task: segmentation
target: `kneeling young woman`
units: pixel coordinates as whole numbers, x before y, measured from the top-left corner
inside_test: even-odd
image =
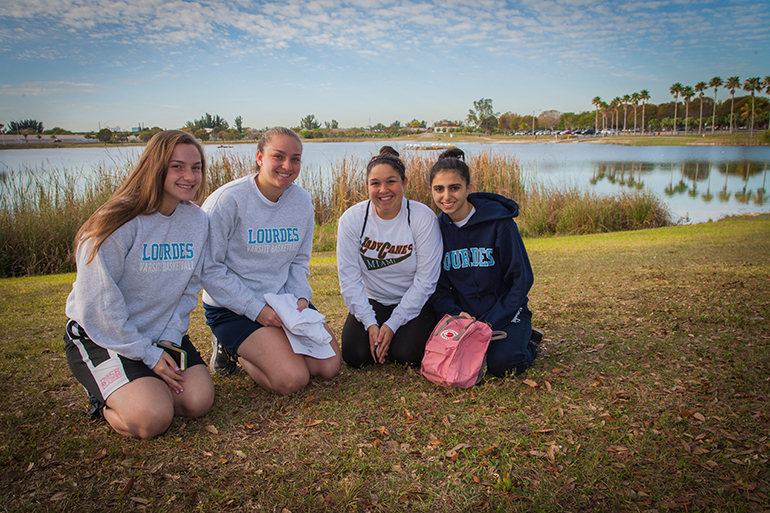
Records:
[[[137,165],[117,192],[84,223],[76,238],[77,277],[66,303],[67,324],[64,338],[68,362],[74,375],[86,389],[93,407],[92,414],[102,415],[116,431],[127,436],[150,438],[166,432],[175,415],[194,417],[205,415],[213,406],[214,386],[206,365],[187,336],[190,314],[197,304],[203,255],[208,235],[207,216],[193,201],[203,198],[206,170],[203,149],[191,134],[180,131],[159,132],[150,140]],[[179,348],[187,353],[187,368],[182,370],[172,355],[179,355]],[[170,348],[165,350],[152,342],[166,343]]]
[[[312,290],[308,282],[314,225],[314,215],[310,194],[294,183],[300,172],[302,151],[302,144],[297,134],[288,128],[276,127],[265,132],[259,141],[256,156],[258,172],[223,185],[209,196],[202,206],[210,218],[210,250],[206,257],[203,275],[204,289],[203,300],[207,321],[213,333],[212,367],[234,370],[238,363],[264,389],[285,395],[298,391],[308,385],[311,375],[326,380],[338,374],[341,364],[338,345],[327,325],[323,327],[330,335],[331,357],[317,358],[295,352],[283,328],[282,319],[268,303],[266,294],[291,295],[298,311],[311,307]]]
[[[436,323],[435,315],[427,300],[433,292],[438,278],[441,242],[435,214],[424,204],[404,199],[404,191],[408,183],[403,162],[392,148],[385,146],[367,165],[367,184],[370,199],[351,206],[341,217],[338,223],[337,251],[339,280],[342,296],[350,312],[344,325],[341,339],[343,360],[351,367],[360,367],[374,363],[394,362],[414,366],[421,364],[428,338]]]
[[[533,274],[525,247],[513,217],[518,216],[518,205],[512,200],[494,193],[471,192],[470,173],[461,150],[451,149],[443,153],[431,169],[430,180],[434,202],[441,210],[439,224],[443,240],[443,252],[440,277],[431,301],[439,318],[446,314],[472,317],[490,324],[493,330],[506,331],[507,337],[490,343],[487,353],[487,369],[495,376],[524,372],[536,357],[538,347],[534,340],[527,294],[533,284]],[[541,333],[537,329],[534,334],[536,340]]]

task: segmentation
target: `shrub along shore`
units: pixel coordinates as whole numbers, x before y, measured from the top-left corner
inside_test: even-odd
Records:
[[[128,162],[121,168],[100,168],[86,177],[80,172],[64,169],[46,170],[44,177],[30,170],[4,176],[0,184],[0,277],[24,276],[75,271],[72,249],[75,234],[84,221],[113,194],[135,163]],[[560,187],[537,184],[523,176],[516,158],[492,150],[468,156],[473,175],[474,190],[496,192],[515,199],[520,205],[521,213],[517,221],[524,237],[595,233],[667,226],[671,221],[665,205],[651,193],[643,191],[627,192],[607,197],[574,187]],[[366,162],[352,157],[337,162],[327,176],[319,170],[301,172],[298,183],[310,192],[315,208],[316,222],[315,251],[333,251],[336,239],[336,221],[348,207],[368,197],[364,171]],[[435,155],[406,154],[409,183],[406,196],[434,208],[428,181],[429,170]],[[207,186],[209,193],[225,183],[254,171],[253,160],[237,156],[221,156],[210,162]]]
[[[519,378],[491,379],[468,390],[445,389],[422,378],[418,371],[387,365],[355,370],[343,366],[341,374],[328,382],[311,381],[309,387],[287,398],[266,393],[246,375],[215,377],[216,399],[213,411],[198,420],[176,418],[166,434],[154,440],[124,439],[102,422],[83,417],[88,405],[84,390],[69,373],[63,350],[64,303],[75,274],[0,279],[0,321],[3,327],[0,363],[0,505],[7,511],[170,511],[358,512],[701,511],[764,511],[770,496],[770,382],[770,333],[770,216],[763,215],[695,225],[588,235],[528,238],[527,245],[536,280],[529,297],[535,324],[545,330],[544,342],[532,368]],[[310,266],[313,301],[339,335],[347,313],[339,292],[334,254],[314,253]],[[206,361],[211,354],[210,336],[200,304],[193,312],[189,334]]]

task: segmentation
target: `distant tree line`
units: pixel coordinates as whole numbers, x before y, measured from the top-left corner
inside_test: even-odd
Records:
[[[690,87],[677,82],[669,89],[675,101],[656,104],[649,104],[650,96],[647,90],[615,97],[609,103],[596,96],[591,103],[595,109],[576,113],[547,110],[529,115],[522,115],[509,111],[501,114],[494,111],[492,99],[484,98],[475,101],[465,120],[442,120],[434,123],[432,127],[438,131],[456,133],[510,134],[535,132],[539,130],[586,130],[641,133],[666,130],[691,132],[701,134],[707,129],[714,133],[716,129],[727,128],[734,134],[740,125],[748,128],[752,137],[755,128],[767,128],[770,123],[770,100],[755,94],[763,92],[770,95],[770,76],[763,78],[750,78],[741,83],[739,77],[731,77],[724,81],[718,75],[708,82],[702,81]],[[406,125],[396,120],[387,125],[380,122],[368,127],[339,128],[338,120],[319,122],[313,113],[302,118],[294,130],[306,139],[366,137],[393,137],[427,130],[426,121],[415,118]],[[228,141],[246,139],[257,140],[261,135],[261,130],[244,126],[242,116],[235,116],[232,127],[222,116],[206,113],[198,119],[187,121],[181,129],[191,132],[199,139]],[[52,136],[72,133],[58,126],[45,131],[43,123],[33,119],[12,120],[6,125],[0,124],[0,132],[16,133],[26,138],[35,133],[39,139],[45,134]],[[155,126],[137,133],[115,132],[105,127],[96,132],[85,133],[85,137],[96,139],[104,143],[128,141],[131,134],[146,142],[162,128]],[[717,100],[720,86],[730,91],[730,102]],[[751,95],[735,98],[735,91],[741,88]],[[713,98],[704,94],[713,88]],[[680,98],[684,109],[683,116],[680,108]]]

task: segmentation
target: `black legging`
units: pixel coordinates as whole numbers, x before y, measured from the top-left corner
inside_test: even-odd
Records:
[[[427,302],[418,316],[399,328],[394,335],[389,348],[387,360],[393,362],[413,366],[419,366],[423,357],[426,343],[437,321],[433,308]],[[364,327],[353,315],[349,314],[344,325],[341,337],[341,345],[342,357],[346,364],[355,368],[366,366],[374,363],[370,349],[368,332]],[[386,306],[370,299],[369,303],[373,306],[378,326],[382,326],[390,317],[397,305]]]

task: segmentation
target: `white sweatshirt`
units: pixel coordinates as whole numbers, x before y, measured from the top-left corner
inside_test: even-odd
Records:
[[[105,240],[92,261],[86,265],[94,241],[93,237],[78,245],[76,257],[77,277],[66,303],[66,315],[83,327],[94,342],[127,358],[142,361],[151,369],[159,362],[163,350],[152,345],[152,341],[165,340],[178,346],[188,329],[190,312],[196,307],[201,286],[200,275],[208,233],[207,215],[197,206],[188,202],[180,202],[172,215],[167,217],[159,213],[138,216],[120,227]]]
[[[337,248],[338,271],[341,293],[348,309],[365,328],[377,324],[374,312],[367,299],[372,299],[384,305],[398,305],[385,323],[394,333],[403,325],[418,315],[435,288],[440,272],[440,263],[443,246],[436,216],[425,204],[409,200],[409,213],[407,209],[407,200],[403,198],[401,210],[393,220],[383,220],[377,215],[375,207],[367,200],[350,207],[341,217],[338,223]],[[364,235],[361,234],[367,207],[369,212]]]
[[[263,296],[267,293],[280,294],[289,293],[298,298],[312,299],[312,291],[308,282],[314,225],[313,207],[309,193],[294,183],[287,187],[276,203],[271,202],[259,191],[253,174],[223,185],[208,197],[202,207],[209,215],[210,229],[210,244],[205,259],[202,276],[204,290],[203,301],[210,306],[223,307],[254,321],[266,304]]]

